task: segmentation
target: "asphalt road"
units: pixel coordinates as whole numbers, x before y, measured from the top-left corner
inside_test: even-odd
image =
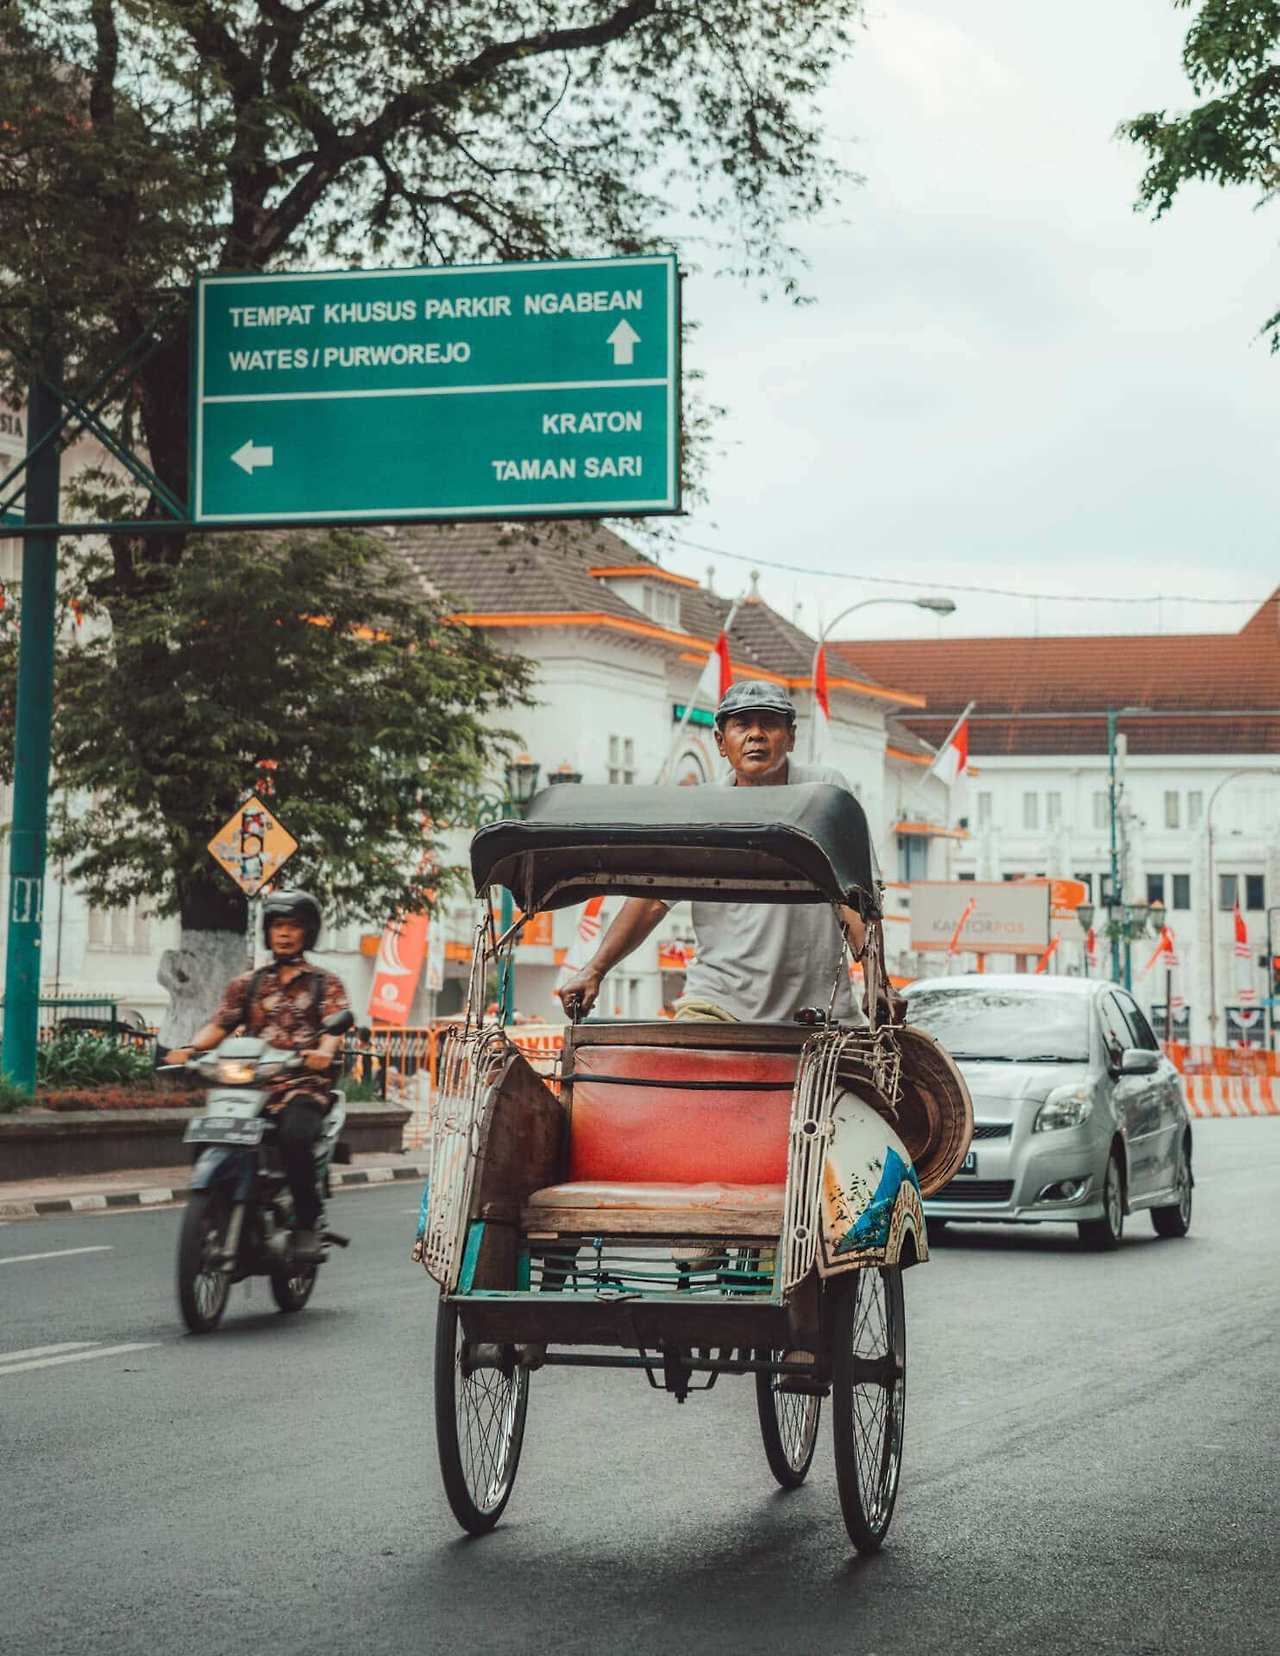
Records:
[[[1280,1645],[1277,1497],[1280,1436],[1280,1120],[1198,1123],[1196,1212],[1188,1239],[1161,1243],[1138,1215],[1116,1255],[1083,1254],[1069,1229],[968,1231],[908,1277],[909,1399],[903,1487],[886,1551],[868,1562],[851,1553],[839,1515],[826,1425],[808,1485],[790,1496],[775,1490],[760,1448],[749,1381],[729,1380],[680,1408],[635,1376],[547,1371],[534,1376],[521,1473],[504,1523],[479,1542],[460,1537],[439,1487],[431,1425],[430,1341],[436,1293],[407,1257],[417,1192],[391,1187],[337,1198],[334,1213],[355,1244],[325,1269],[311,1305],[297,1319],[278,1316],[263,1282],[236,1291],[221,1331],[201,1340],[180,1331],[171,1279],[179,1215],[172,1209],[16,1223],[0,1228],[0,1646],[21,1656],[393,1653],[829,1652],[852,1656],[988,1653],[1264,1653]]]

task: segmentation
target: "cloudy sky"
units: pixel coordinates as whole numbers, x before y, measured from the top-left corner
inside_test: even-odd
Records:
[[[894,592],[865,578],[889,575],[956,598],[957,614],[944,623],[899,605],[871,608],[835,630],[843,637],[957,633],[1233,630],[1280,580],[1280,471],[1276,447],[1280,368],[1256,330],[1280,301],[1280,207],[1256,212],[1250,194],[1193,187],[1159,224],[1133,212],[1142,155],[1113,136],[1119,120],[1150,108],[1184,108],[1191,99],[1178,59],[1188,15],[1165,0],[1085,0],[1065,9],[1021,1],[870,0],[865,35],[827,98],[831,150],[866,178],[838,212],[801,233],[815,305],[799,310],[703,275],[686,283],[686,312],[701,324],[687,362],[705,370],[708,397],[727,406],[706,503],[677,525],[668,566],[702,578],[713,564],[717,591],[741,591],[749,568],[703,547],[760,560],[763,593],[810,628],[860,599]],[[1049,596],[1011,598],[960,590],[984,585]],[[821,573],[799,577],[765,567],[764,559]]]

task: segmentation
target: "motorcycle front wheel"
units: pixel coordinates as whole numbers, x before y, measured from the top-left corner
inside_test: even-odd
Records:
[[[313,1290],[317,1275],[317,1267],[313,1264],[285,1268],[271,1273],[270,1278],[271,1291],[275,1302],[281,1312],[292,1313],[300,1311],[306,1304]]]
[[[216,1189],[193,1192],[185,1209],[179,1240],[177,1270],[178,1297],[184,1322],[192,1334],[205,1334],[216,1330],[225,1310],[231,1287],[230,1273],[221,1266],[230,1215],[230,1206],[224,1194]]]

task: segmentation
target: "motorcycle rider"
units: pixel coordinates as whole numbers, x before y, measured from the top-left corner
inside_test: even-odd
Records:
[[[262,910],[263,939],[273,956],[271,964],[239,976],[228,984],[212,1020],[199,1031],[189,1045],[169,1053],[169,1062],[183,1063],[195,1053],[211,1050],[238,1028],[280,1050],[300,1052],[306,1074],[292,1073],[269,1084],[274,1096],[267,1107],[278,1123],[277,1141],[293,1202],[292,1256],[301,1263],[318,1261],[323,1255],[316,1228],[322,1211],[314,1172],[314,1151],[330,1102],[327,1081],[341,1037],[321,1033],[321,1022],[349,1006],[341,979],[306,960],[306,952],[314,947],[323,921],[319,903],[304,890],[280,890],[266,897]]]

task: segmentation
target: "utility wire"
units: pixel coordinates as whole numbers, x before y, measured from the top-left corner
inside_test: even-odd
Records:
[[[954,582],[945,578],[935,581],[889,577],[793,565],[766,558],[728,551],[673,535],[669,538],[678,545],[713,556],[796,575],[920,589],[925,586],[938,586],[948,590],[1031,600],[1151,605],[1160,602],[1214,605],[1260,605],[1266,599],[1228,598],[1166,594],[1131,596],[1053,592],[1039,592]]]

